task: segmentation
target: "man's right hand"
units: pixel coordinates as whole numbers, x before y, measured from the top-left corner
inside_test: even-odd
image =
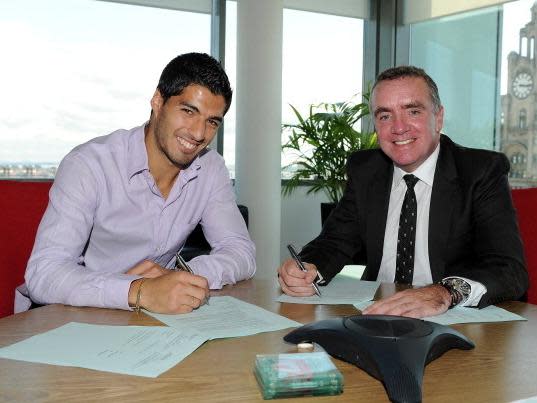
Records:
[[[315,264],[304,263],[304,266],[307,270],[307,272],[302,272],[293,259],[286,259],[278,269],[278,280],[283,292],[288,295],[301,297],[314,295],[315,291],[312,285],[313,282],[317,276],[317,270]]]
[[[187,313],[199,307],[206,299],[209,295],[208,280],[204,277],[182,271],[169,271],[168,273],[155,277],[147,277],[133,281],[129,291],[129,306],[135,306],[138,291],[141,281],[145,281],[140,295],[140,307],[152,312],[170,314],[183,313]]]

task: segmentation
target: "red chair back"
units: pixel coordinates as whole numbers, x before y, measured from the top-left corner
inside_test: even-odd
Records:
[[[27,263],[34,243],[36,231],[48,203],[48,194],[52,181],[42,181],[38,182],[22,181],[0,180],[0,210],[1,218],[0,241],[0,318],[13,314],[15,288],[24,282],[24,275]]]
[[[513,189],[512,194],[514,205],[517,212],[521,236],[523,240],[529,278],[528,303],[537,304],[537,188],[531,188],[529,189]]]

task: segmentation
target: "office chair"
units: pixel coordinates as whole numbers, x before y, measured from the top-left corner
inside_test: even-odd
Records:
[[[520,231],[523,242],[529,278],[529,288],[527,294],[527,303],[537,304],[537,214],[536,210],[537,204],[537,188],[529,188],[527,189],[512,189],[512,197],[517,214]]]
[[[0,218],[1,222],[0,239],[0,318],[14,313],[14,302],[15,288],[24,282],[24,275],[27,263],[34,243],[36,231],[48,203],[48,193],[53,181],[24,181],[0,180]]]

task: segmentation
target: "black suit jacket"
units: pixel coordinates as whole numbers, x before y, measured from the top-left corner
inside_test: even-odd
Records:
[[[480,301],[480,307],[506,300],[520,298],[528,288],[528,276],[526,271],[522,245],[507,178],[509,163],[504,155],[496,152],[466,148],[452,142],[447,136],[441,135],[440,148],[431,197],[428,242],[430,264],[433,282],[437,282],[448,276],[461,276],[483,283],[487,288],[487,292]],[[379,149],[354,152],[349,159],[347,169],[348,181],[343,197],[327,220],[319,236],[308,244],[301,253],[302,260],[315,264],[325,280],[330,281],[345,265],[357,261],[367,265],[362,279],[373,280],[377,278],[381,262],[393,171],[393,162]]]

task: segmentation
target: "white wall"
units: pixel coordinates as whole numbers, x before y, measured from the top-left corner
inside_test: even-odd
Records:
[[[280,226],[281,154],[282,55],[283,13],[282,0],[261,1],[239,0],[237,4],[237,61],[236,132],[236,179],[235,183],[238,202],[247,206],[250,212],[249,229],[251,237],[257,246],[256,259],[259,277],[264,277],[279,264]]]

